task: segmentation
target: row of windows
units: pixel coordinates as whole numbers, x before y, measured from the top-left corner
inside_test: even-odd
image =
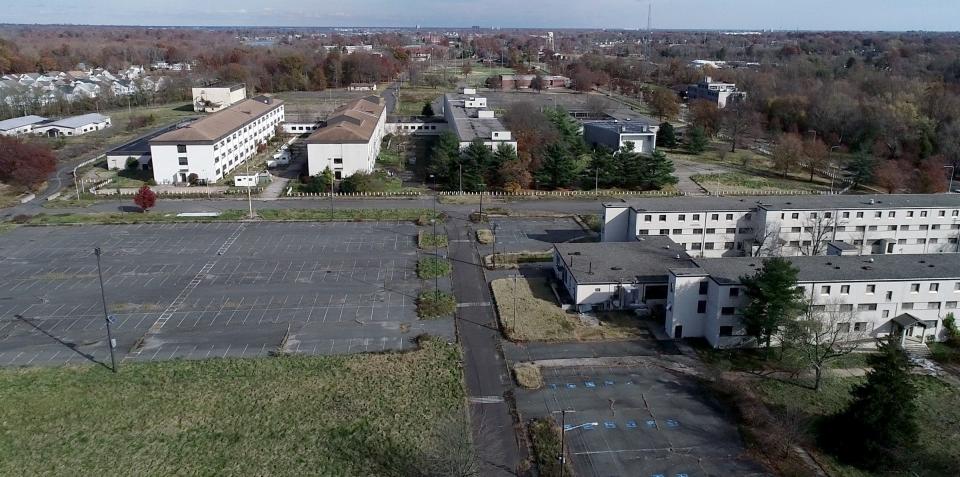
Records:
[[[704,232],[709,235],[718,233],[718,229],[714,228],[696,228],[692,229],[659,229],[659,235],[683,235],[687,234],[700,235],[704,234]],[[740,228],[723,228],[719,233],[732,234],[740,233],[741,234],[748,234],[753,233],[753,228],[745,227]],[[650,230],[648,229],[638,229],[638,235],[650,235]],[[689,232],[685,233],[684,230],[689,230]]]
[[[928,210],[921,210],[917,215],[917,211],[907,210],[901,216],[908,218],[913,218],[919,215],[920,218],[928,217]],[[893,218],[897,217],[897,211],[872,211],[873,218],[882,218],[886,212],[886,218]],[[810,212],[808,216],[812,219],[820,218],[820,212]],[[948,210],[940,210],[936,212],[938,217],[946,217]],[[865,211],[859,211],[854,213],[856,218],[865,218]],[[960,210],[950,210],[950,216],[955,217],[960,216]],[[841,218],[851,218],[851,212],[847,211],[841,213]],[[828,211],[823,213],[823,218],[833,218],[833,213]],[[790,219],[800,219],[800,213],[798,212],[793,212]],[[786,213],[781,213],[781,219],[786,219]]]
[[[653,215],[648,214],[644,216],[644,222],[653,222]],[[667,221],[667,214],[660,214],[658,217],[658,221],[663,222]],[[700,214],[691,214],[691,221],[700,221]],[[687,214],[681,214],[677,216],[677,221],[686,221]],[[734,220],[734,214],[728,212],[725,216],[725,220]],[[710,220],[719,220],[720,214],[710,214]],[[744,219],[749,220],[752,214],[747,213],[744,217]]]
[[[928,284],[927,291],[931,293],[936,293],[940,291],[940,283],[935,282]],[[820,295],[830,295],[833,289],[834,289],[832,285],[822,285],[820,288]],[[910,293],[920,293],[921,287],[921,283],[912,283],[910,286]],[[865,290],[866,294],[870,295],[876,292],[876,284],[867,284]],[[839,290],[841,294],[850,294],[850,285],[840,285]],[[954,282],[953,291],[955,292],[960,292],[960,282]],[[892,298],[892,291],[887,292],[888,299]]]

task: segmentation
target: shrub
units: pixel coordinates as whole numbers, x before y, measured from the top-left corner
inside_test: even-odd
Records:
[[[421,249],[438,248],[445,247],[449,244],[446,235],[440,234],[433,235],[435,234],[420,231],[418,235],[418,245]]]
[[[519,386],[528,389],[538,389],[543,386],[543,378],[539,367],[529,363],[518,363],[513,369],[515,378]]]
[[[18,224],[25,224],[29,222],[32,218],[32,216],[31,215],[23,214],[19,214],[14,216],[11,220],[13,223]]]
[[[560,434],[562,431],[553,418],[548,418],[533,420],[529,427],[529,431],[534,453],[534,459],[541,477],[548,477],[559,476],[561,472],[561,465],[565,465],[563,475],[573,475],[568,466],[561,463],[559,458],[561,454],[561,438]]]
[[[434,257],[427,257],[419,260],[417,266],[417,273],[419,278],[424,279],[430,279],[449,275],[451,271],[451,266],[449,261],[445,259]]]
[[[451,315],[456,311],[456,301],[454,297],[448,293],[437,291],[427,291],[420,294],[417,299],[417,314],[422,319],[440,318]]]

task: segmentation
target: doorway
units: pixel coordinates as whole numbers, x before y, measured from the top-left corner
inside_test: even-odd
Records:
[[[676,325],[674,329],[674,339],[682,339],[682,335],[683,327],[682,325]]]

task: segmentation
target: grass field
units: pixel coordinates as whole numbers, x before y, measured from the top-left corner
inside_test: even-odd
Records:
[[[822,190],[816,184],[788,179],[774,178],[755,175],[751,175],[744,173],[735,172],[731,173],[711,174],[697,174],[690,177],[692,179],[710,192],[729,190],[774,191],[809,191]]]
[[[412,87],[410,88],[401,88],[400,95],[395,114],[402,116],[420,116],[425,103],[434,101],[445,93],[445,90],[440,88],[418,87]],[[441,112],[434,110],[435,114],[439,114]]]
[[[427,339],[420,350],[406,353],[326,357],[290,357],[125,364],[117,376],[98,366],[31,369],[3,369],[0,373],[0,419],[4,430],[0,441],[0,475],[282,475],[405,476],[418,474],[441,437],[434,425],[449,415],[461,415],[464,396],[458,347]]]
[[[38,214],[32,217],[26,223],[33,225],[94,224],[126,224],[231,221],[247,218],[247,212],[240,210],[225,210],[216,217],[177,217],[176,214],[151,212],[145,213],[78,213]],[[415,221],[432,216],[432,211],[425,209],[336,209],[332,210],[326,209],[263,209],[255,211],[261,218],[267,220],[335,221],[386,220]]]
[[[432,279],[449,275],[452,269],[449,260],[435,257],[424,257],[419,260],[417,264],[417,274],[420,279]]]
[[[497,279],[491,283],[502,328],[509,339],[517,341],[590,341],[627,339],[638,336],[641,332],[637,319],[621,314],[601,314],[599,326],[589,326],[581,322],[576,315],[564,311],[555,304],[552,292],[545,279],[518,279],[514,290],[514,279]]]

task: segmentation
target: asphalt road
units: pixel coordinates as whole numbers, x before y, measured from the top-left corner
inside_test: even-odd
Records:
[[[457,333],[464,355],[464,374],[469,397],[474,439],[481,463],[481,476],[517,476],[521,452],[509,406],[505,399],[508,391],[512,389],[512,380],[499,350],[500,336],[490,292],[479,261],[479,256],[475,247],[474,232],[469,223],[462,220],[452,220],[446,227],[449,243],[449,256],[453,263],[454,292],[459,304],[456,316]]]

